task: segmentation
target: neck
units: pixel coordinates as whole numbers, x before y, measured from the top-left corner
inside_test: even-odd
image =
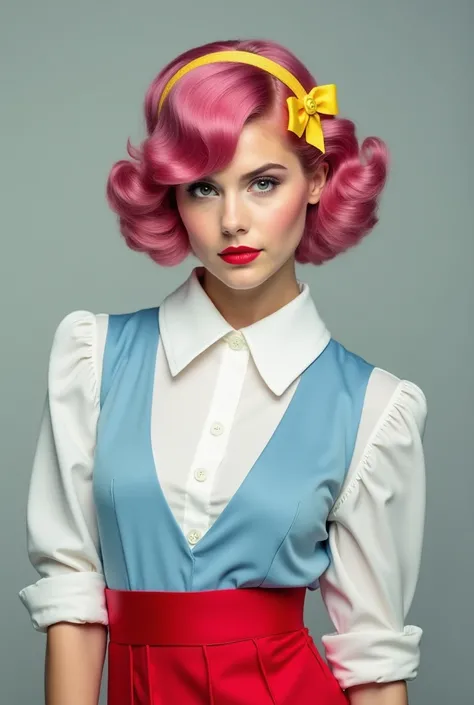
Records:
[[[300,294],[294,267],[294,262],[290,261],[271,277],[259,286],[244,290],[231,288],[227,286],[208,271],[204,269],[201,281],[204,290],[221,314],[236,331],[250,325],[273,313],[288,303]]]

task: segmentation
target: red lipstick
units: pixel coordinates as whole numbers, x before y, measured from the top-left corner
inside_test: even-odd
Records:
[[[261,251],[257,249],[246,246],[239,246],[237,247],[229,247],[220,252],[219,255],[224,261],[230,264],[235,264],[240,265],[247,264],[257,258]]]

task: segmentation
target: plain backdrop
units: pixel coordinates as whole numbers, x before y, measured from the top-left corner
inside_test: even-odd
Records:
[[[183,50],[208,41],[229,38],[271,38],[286,44],[308,65],[319,83],[337,83],[340,113],[355,120],[360,138],[374,134],[386,139],[392,153],[392,171],[380,208],[380,224],[360,246],[323,267],[299,266],[298,277],[309,282],[317,305],[335,338],[373,363],[420,385],[428,397],[429,415],[425,439],[428,481],[426,537],[418,589],[407,621],[424,628],[420,676],[409,686],[412,705],[452,705],[471,702],[473,610],[473,368],[474,235],[473,231],[472,30],[474,16],[472,0],[312,0],[209,1],[81,0],[3,0],[0,10],[0,152],[1,255],[0,259],[1,371],[1,491],[0,702],[10,705],[43,703],[44,636],[35,632],[16,593],[38,577],[27,560],[25,533],[26,497],[45,390],[48,355],[55,327],[68,311],[120,312],[155,305],[187,276],[196,259],[169,270],[126,248],[103,195],[107,174],[114,161],[124,157],[127,137],[137,144],[144,137],[142,102],[146,87],[163,65]],[[318,593],[309,595],[305,617],[315,639],[331,627]]]

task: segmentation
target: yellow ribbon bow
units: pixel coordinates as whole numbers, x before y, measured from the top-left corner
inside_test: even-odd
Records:
[[[306,141],[317,148],[324,153],[324,140],[320,117],[318,113],[336,115],[338,111],[336,91],[336,86],[332,84],[315,87],[302,98],[291,96],[287,100],[289,114],[288,129],[295,133],[300,138],[305,130]]]

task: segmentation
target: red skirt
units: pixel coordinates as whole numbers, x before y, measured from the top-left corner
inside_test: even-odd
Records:
[[[194,592],[117,591],[105,589],[109,619],[108,678],[108,705],[347,705],[348,701],[328,666],[319,653],[303,621],[305,588],[252,588]]]

